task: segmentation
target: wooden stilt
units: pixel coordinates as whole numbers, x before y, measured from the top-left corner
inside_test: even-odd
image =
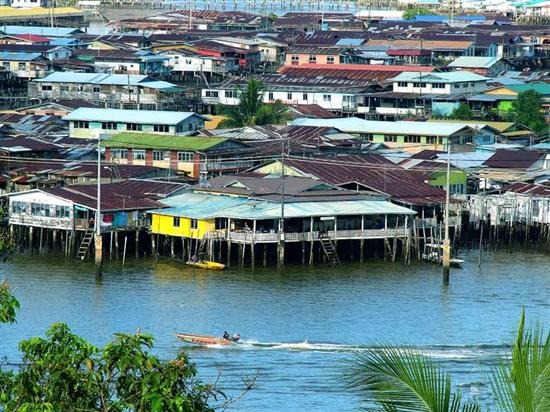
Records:
[[[139,230],[136,230],[135,233],[135,257],[138,258],[139,258],[140,254],[139,245],[139,239],[140,235]]]

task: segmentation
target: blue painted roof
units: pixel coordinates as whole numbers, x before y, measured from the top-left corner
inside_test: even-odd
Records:
[[[404,81],[420,81],[429,83],[438,82],[436,83],[443,82],[451,83],[460,82],[467,82],[484,81],[489,80],[488,78],[469,71],[439,72],[423,73],[410,71],[412,72],[402,72],[391,80],[395,82]]]
[[[193,112],[156,111],[144,110],[129,110],[117,109],[95,108],[84,108],[80,107],[67,115],[62,120],[71,121],[85,121],[108,122],[133,123],[142,124],[159,124],[176,125],[184,121],[192,116],[196,116],[202,119],[206,118]]]
[[[247,197],[242,197],[197,193],[185,193],[161,201],[171,207],[166,209],[154,210],[150,212],[166,215],[186,217],[196,219],[212,219],[218,217],[223,217],[237,219],[275,219],[280,217],[281,211],[281,206],[279,202],[251,199]],[[342,200],[311,202],[291,202],[285,204],[285,217],[292,218],[319,216],[331,216],[393,214],[414,214],[415,212],[407,208],[399,206],[384,200]]]
[[[107,85],[134,86],[138,85],[142,87],[155,89],[163,91],[176,92],[184,90],[171,82],[153,80],[145,75],[108,74],[102,73],[56,72],[55,72],[43,78],[34,80],[35,82],[58,83],[78,83],[102,85]]]
[[[446,16],[432,15],[417,15],[414,20],[416,21],[427,22],[442,22],[448,18]]]
[[[80,43],[78,39],[70,38],[58,37],[60,38],[56,38],[50,39],[50,40],[49,44],[55,46],[63,46],[76,45]]]
[[[41,57],[40,53],[15,52],[10,52],[2,51],[0,53],[0,60],[9,61],[31,61],[33,60]]]
[[[359,46],[365,42],[365,40],[360,38],[342,38],[336,42],[336,46]]]
[[[47,37],[68,37],[76,33],[82,32],[76,28],[52,27],[26,26],[5,26],[0,26],[0,31],[11,35],[26,34],[30,34],[39,35]]]

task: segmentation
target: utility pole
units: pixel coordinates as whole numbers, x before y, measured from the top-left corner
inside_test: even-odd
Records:
[[[447,159],[446,182],[446,197],[444,218],[445,230],[445,236],[444,241],[442,246],[443,250],[443,284],[448,286],[450,275],[450,247],[449,224],[449,213],[450,191],[450,156],[451,146],[449,137],[447,137]]]
[[[285,149],[286,134],[282,136],[281,157],[281,211],[279,223],[279,233],[278,256],[278,266],[280,267],[284,266],[285,260],[285,235],[284,230],[285,208]]]
[[[95,255],[96,273],[101,276],[102,272],[102,252],[103,248],[102,246],[101,223],[101,139],[102,138],[98,137],[97,142],[97,201],[95,221],[95,236],[94,240],[95,246]]]

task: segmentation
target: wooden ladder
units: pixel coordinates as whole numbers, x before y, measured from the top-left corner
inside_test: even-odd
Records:
[[[335,246],[333,242],[327,234],[322,234],[319,238],[320,241],[325,254],[327,257],[329,262],[333,265],[341,265],[341,262],[337,253]]]
[[[77,253],[77,259],[84,260],[86,256],[94,237],[94,232],[91,230],[87,230],[85,233]]]

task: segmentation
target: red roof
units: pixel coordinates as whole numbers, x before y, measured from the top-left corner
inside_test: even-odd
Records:
[[[411,205],[417,205],[440,204],[444,203],[446,194],[444,190],[429,185],[425,182],[427,175],[421,172],[403,169],[380,156],[372,155],[352,155],[344,156],[319,157],[314,159],[288,159],[286,163],[289,167],[295,168],[328,183],[344,187],[360,185],[375,191],[386,194],[396,201]]]
[[[285,72],[288,68],[319,69],[341,70],[348,71],[367,71],[390,72],[403,72],[407,71],[416,72],[431,72],[436,68],[425,66],[399,65],[378,65],[356,64],[304,64],[297,66],[284,66],[279,69],[279,72]]]
[[[48,38],[43,36],[27,33],[25,34],[16,35],[12,36],[12,37],[27,41],[30,41],[36,43],[47,43],[51,40]]]

